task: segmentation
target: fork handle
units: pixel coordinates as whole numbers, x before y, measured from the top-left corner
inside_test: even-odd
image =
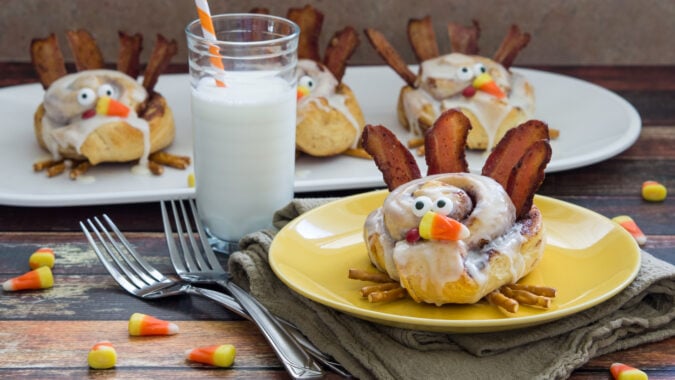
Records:
[[[249,315],[252,321],[255,322],[275,351],[290,375],[295,379],[318,379],[323,377],[323,372],[320,367],[314,360],[273,316],[269,311],[249,294],[231,281],[218,281],[219,284],[227,289]]]

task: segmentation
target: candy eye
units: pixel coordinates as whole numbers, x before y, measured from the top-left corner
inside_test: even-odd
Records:
[[[307,88],[311,90],[312,89],[314,88],[315,84],[313,79],[309,76],[304,76],[299,79],[299,86],[302,86]]]
[[[116,90],[112,85],[108,84],[102,84],[98,89],[98,95],[101,97],[108,96],[106,97],[116,98],[117,94]]]
[[[80,90],[79,91],[77,95],[77,100],[79,104],[83,106],[87,106],[91,105],[95,102],[96,98],[96,94],[95,93],[92,89],[88,88],[84,88]]]
[[[429,211],[431,210],[433,203],[429,197],[425,196],[421,196],[416,198],[415,197],[412,207],[412,211],[415,216],[421,217]]]
[[[487,68],[481,63],[476,63],[473,68],[473,71],[476,76],[478,76],[482,74],[487,72]]]
[[[460,68],[459,69],[456,74],[456,75],[458,79],[463,81],[470,80],[474,75],[474,74],[470,67],[465,66]]]
[[[448,215],[453,209],[453,205],[448,198],[444,197],[439,197],[435,202],[435,203],[432,208],[434,212],[439,213],[437,214]]]

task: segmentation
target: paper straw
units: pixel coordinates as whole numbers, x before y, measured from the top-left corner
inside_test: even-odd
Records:
[[[195,0],[195,4],[197,8],[198,15],[200,22],[202,31],[204,38],[210,41],[216,42],[217,40],[207,0]],[[220,56],[218,47],[215,45],[210,45],[209,50],[212,56],[210,58],[212,65],[224,72],[224,67]],[[226,84],[221,80],[215,77],[216,85],[220,87],[226,87]]]

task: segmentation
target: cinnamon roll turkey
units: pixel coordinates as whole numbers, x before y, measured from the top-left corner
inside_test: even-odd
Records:
[[[382,206],[371,213],[365,222],[364,237],[370,259],[374,266],[400,284],[415,301],[440,305],[450,303],[475,303],[490,294],[494,295],[502,286],[516,283],[536,266],[543,254],[545,237],[542,215],[533,202],[534,193],[543,180],[545,167],[551,155],[546,124],[532,120],[510,130],[490,155],[481,174],[469,173],[464,156],[466,137],[471,126],[467,118],[460,111],[450,110],[442,114],[427,133],[425,144],[429,175],[422,178],[411,154],[390,131],[381,126],[366,126],[363,137],[363,146],[374,158],[391,192]]]

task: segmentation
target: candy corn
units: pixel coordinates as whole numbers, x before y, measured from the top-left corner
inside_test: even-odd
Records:
[[[419,225],[419,234],[423,239],[432,240],[446,240],[455,241],[467,238],[469,236],[470,232],[466,226],[451,218],[429,211],[422,218]]]
[[[637,225],[634,220],[630,217],[625,215],[615,217],[611,219],[625,229],[632,235],[639,245],[645,245],[647,238]]]
[[[505,94],[494,81],[488,73],[484,73],[479,75],[474,79],[473,84],[474,87],[479,90],[490,94],[500,99],[505,97]]]
[[[29,265],[31,269],[35,269],[42,266],[46,266],[50,268],[53,268],[55,260],[55,256],[53,250],[50,248],[46,248],[44,247],[39,249],[32,254],[29,259]]]
[[[128,327],[129,335],[136,336],[161,335],[173,335],[178,333],[179,329],[177,325],[151,316],[139,313],[135,313],[130,316]]]
[[[610,368],[610,372],[615,380],[648,380],[648,377],[646,373],[636,368],[627,365],[622,363],[613,363]]]
[[[88,354],[88,364],[91,368],[96,369],[108,369],[114,367],[116,363],[117,355],[116,351],[111,343],[107,341],[103,341],[94,345],[91,349]]]
[[[196,348],[187,352],[187,360],[220,367],[229,367],[233,364],[236,354],[236,350],[234,346],[229,344],[222,345],[218,345]]]
[[[101,115],[110,116],[127,117],[130,112],[130,108],[124,104],[116,100],[109,97],[101,97],[98,101],[96,107],[96,112]]]
[[[6,281],[3,284],[3,290],[8,291],[12,291],[34,289],[41,289],[53,287],[53,276],[50,268],[46,266],[43,266],[28,272],[22,275]]]
[[[644,199],[651,202],[660,202],[665,200],[667,196],[667,191],[666,187],[662,184],[658,182],[654,181],[645,181],[642,185],[642,189],[641,193],[643,198]]]

